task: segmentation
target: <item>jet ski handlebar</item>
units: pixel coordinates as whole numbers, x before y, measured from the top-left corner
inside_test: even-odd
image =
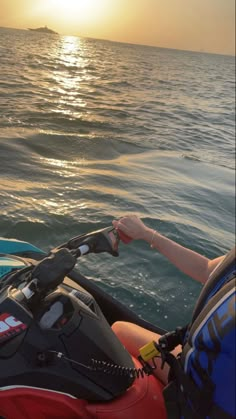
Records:
[[[63,281],[66,275],[68,275],[74,267],[79,257],[91,253],[96,253],[107,252],[114,256],[118,256],[118,252],[119,236],[116,230],[112,226],[75,237],[71,239],[66,243],[54,249],[42,260],[32,267],[31,273],[27,272],[27,282],[23,288],[21,288],[21,292],[28,303],[32,302],[36,303],[58,287]]]
[[[66,244],[59,246],[59,248],[66,248],[72,250],[78,251],[77,257],[83,254],[92,253],[98,253],[105,252],[109,253],[114,256],[118,256],[118,247],[120,238],[118,232],[112,227],[108,227],[85,234],[77,236],[69,240]],[[86,251],[86,247],[80,247],[88,245],[88,249]]]

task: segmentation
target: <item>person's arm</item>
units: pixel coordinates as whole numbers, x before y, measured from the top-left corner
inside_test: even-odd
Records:
[[[224,257],[224,256],[211,260],[189,249],[184,247],[160,234],[156,231],[147,227],[137,216],[129,216],[121,218],[119,221],[113,221],[114,227],[124,232],[125,234],[133,239],[140,239],[144,240],[151,245],[152,248],[155,248],[180,270],[187,275],[202,283],[206,282],[210,274]]]

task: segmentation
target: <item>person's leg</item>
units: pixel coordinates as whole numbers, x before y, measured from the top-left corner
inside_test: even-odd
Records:
[[[151,341],[158,341],[160,335],[157,334],[132,323],[118,321],[120,322],[115,322],[112,326],[113,330],[121,342],[123,344],[130,354],[137,358],[139,354],[139,349],[146,344]],[[168,376],[169,368],[167,364],[161,369],[161,358],[155,358],[155,362],[157,367],[154,371],[154,375],[166,385],[168,381]],[[175,356],[180,352],[180,348],[178,347],[172,352]]]

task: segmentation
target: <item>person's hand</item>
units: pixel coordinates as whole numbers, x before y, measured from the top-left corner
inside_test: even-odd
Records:
[[[148,241],[149,241],[153,234],[153,230],[147,227],[137,216],[133,215],[129,216],[122,217],[120,220],[114,220],[112,223],[116,230],[123,232],[124,234],[134,240],[142,239]]]

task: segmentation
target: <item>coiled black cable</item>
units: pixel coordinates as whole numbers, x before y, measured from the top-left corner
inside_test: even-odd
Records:
[[[151,365],[140,358],[138,360],[142,363],[142,367],[138,368],[125,367],[120,365],[114,364],[104,361],[93,359],[91,359],[91,365],[86,365],[79,362],[71,359],[66,356],[60,352],[50,350],[46,352],[52,355],[58,359],[66,361],[86,369],[88,369],[92,372],[99,372],[110,375],[123,377],[138,378],[143,378],[147,375],[152,374],[153,370],[156,369],[155,358],[152,359],[152,365]],[[38,355],[42,356],[42,352],[41,354]],[[47,354],[43,353],[45,355]]]
[[[131,378],[144,378],[146,374],[147,375],[150,375],[152,372],[156,367],[156,365],[154,359],[152,360],[153,364],[153,367],[149,364],[145,363],[142,367],[138,368],[134,368],[121,366],[116,364],[112,364],[105,361],[100,361],[92,358],[91,363],[91,370],[101,372],[105,374],[109,374],[115,376],[127,376]]]

